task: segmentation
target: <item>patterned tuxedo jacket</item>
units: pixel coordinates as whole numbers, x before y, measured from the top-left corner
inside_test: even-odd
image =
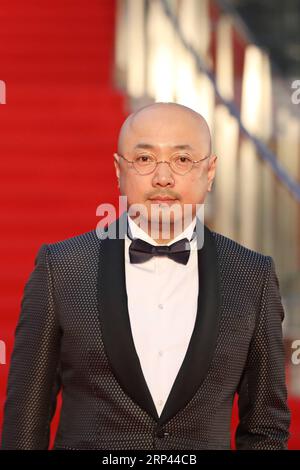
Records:
[[[10,365],[2,433],[2,449],[48,449],[50,424],[56,407],[57,393],[62,389],[62,407],[53,449],[155,449],[168,450],[229,449],[231,412],[235,392],[239,394],[239,424],[236,434],[236,449],[286,449],[289,435],[290,414],[287,404],[282,333],[283,310],[277,276],[272,258],[253,251],[204,226],[204,246],[198,250],[199,290],[196,322],[185,357],[162,412],[159,417],[144,377],[131,334],[125,282],[124,237],[99,239],[95,230],[55,243],[42,245],[36,257],[35,266],[25,286]],[[119,224],[125,213],[115,223],[117,235]]]

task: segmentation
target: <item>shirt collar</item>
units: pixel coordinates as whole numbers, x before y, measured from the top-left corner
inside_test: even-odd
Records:
[[[139,227],[129,215],[127,215],[130,231],[133,238],[139,238],[153,245],[160,245],[152,238],[143,230]],[[195,228],[196,222],[196,215],[192,220],[192,221],[186,228],[186,229],[173,239],[165,245],[170,245],[181,239],[186,238],[187,238],[190,242]]]

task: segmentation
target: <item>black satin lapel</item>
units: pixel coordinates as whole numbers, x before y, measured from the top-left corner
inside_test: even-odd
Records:
[[[126,394],[158,422],[158,415],[150,392],[144,377],[140,363],[134,344],[129,318],[125,276],[124,249],[125,241],[123,232],[119,239],[119,224],[124,225],[124,216],[126,219],[126,212],[120,218],[115,221],[117,238],[115,239],[107,238],[100,241],[100,250],[98,277],[98,295],[99,311],[103,342],[110,365],[115,376]]]
[[[198,262],[199,286],[197,314],[194,328],[188,348],[184,359],[159,420],[159,424],[164,424],[178,412],[185,407],[195,394],[201,385],[206,375],[212,359],[215,349],[219,325],[220,308],[221,300],[219,270],[216,246],[213,236],[208,228],[204,225],[204,243],[202,248],[198,250]]]

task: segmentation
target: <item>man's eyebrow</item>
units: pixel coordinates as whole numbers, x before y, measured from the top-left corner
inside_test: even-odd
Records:
[[[150,144],[144,143],[139,143],[134,146],[134,149],[140,149],[138,148],[145,149],[152,149],[156,148],[155,146]]]
[[[173,146],[174,149],[183,150],[194,150],[193,147],[192,147],[188,144],[181,144]]]
[[[144,149],[148,149],[152,150],[156,148],[156,146],[151,144],[145,143],[139,143],[135,145],[134,149],[140,149],[138,148]],[[179,145],[170,146],[170,148],[178,150],[195,150],[188,144],[177,144]]]

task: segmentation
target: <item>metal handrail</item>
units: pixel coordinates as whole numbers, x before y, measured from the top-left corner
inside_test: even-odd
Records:
[[[213,73],[209,69],[200,55],[195,49],[192,44],[185,39],[179,24],[178,19],[170,7],[167,0],[160,0],[160,2],[166,15],[170,21],[174,28],[183,45],[186,49],[193,57],[195,61],[197,69],[206,75],[212,84],[216,95],[228,110],[232,116],[236,118],[241,131],[254,145],[259,154],[271,167],[275,175],[280,181],[290,192],[293,197],[300,203],[300,185],[286,170],[277,158],[275,154],[258,138],[245,127],[241,119],[240,113],[234,101],[223,97],[218,87]]]

